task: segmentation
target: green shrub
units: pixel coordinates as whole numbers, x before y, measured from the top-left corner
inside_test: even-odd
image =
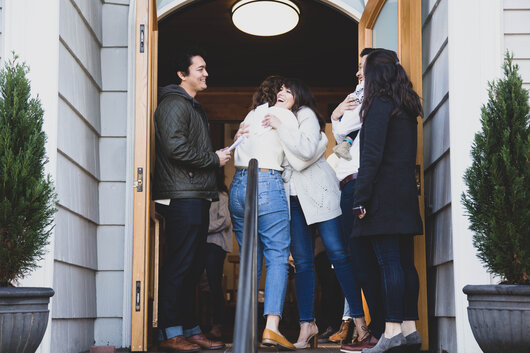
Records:
[[[489,99],[486,105],[482,107],[481,117],[482,131],[476,134],[472,150],[473,163],[466,171],[464,179],[467,185],[467,191],[462,196],[463,203],[466,208],[471,225],[470,229],[474,232],[474,245],[478,251],[478,256],[491,273],[501,276],[505,283],[520,284],[530,284],[529,274],[530,266],[530,139],[529,128],[530,110],[528,100],[528,92],[522,86],[522,80],[518,72],[518,66],[513,63],[513,57],[507,52],[504,64],[504,77],[489,84]]]
[[[20,62],[15,55],[12,60],[8,61],[0,71],[0,286],[7,286],[37,267],[37,262],[42,258],[52,227],[56,197],[52,181],[44,172],[44,165],[48,162],[45,152],[46,136],[42,130],[44,113],[39,98],[31,98],[30,83],[26,76],[29,70],[25,64]]]

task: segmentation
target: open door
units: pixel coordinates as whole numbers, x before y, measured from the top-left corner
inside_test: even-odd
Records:
[[[421,0],[369,0],[359,23],[359,52],[366,47],[379,47],[393,50],[397,52],[401,64],[405,69],[410,78],[417,93],[422,97],[422,73],[421,60],[422,56],[421,37]],[[415,263],[420,280],[420,288],[418,305],[420,319],[418,323],[418,330],[422,338],[422,350],[428,350],[428,318],[426,272],[426,257],[425,236],[417,236],[415,240]],[[418,118],[417,182],[421,216],[425,228],[424,201],[423,162],[423,126],[420,116]]]
[[[131,324],[131,351],[147,351],[148,335],[151,321],[156,323],[157,305],[158,259],[158,241],[159,221],[155,214],[154,205],[151,199],[151,191],[150,178],[154,163],[153,128],[153,114],[156,108],[157,96],[157,52],[158,32],[156,8],[156,0],[136,0],[136,39],[135,72],[135,128],[134,173],[135,177],[134,190],[133,223],[132,307]]]

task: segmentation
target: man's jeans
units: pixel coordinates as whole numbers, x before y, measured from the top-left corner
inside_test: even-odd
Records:
[[[180,335],[190,336],[199,332],[195,312],[195,294],[197,285],[205,265],[205,250],[206,240],[209,223],[209,213],[210,201],[202,199],[172,199],[169,206],[157,204],[157,209],[165,218],[165,233],[164,262],[160,272],[159,313],[160,340],[165,340]]]
[[[369,328],[378,339],[384,331],[384,312],[383,300],[381,291],[379,266],[369,237],[354,237],[350,238],[353,226],[354,216],[352,212],[354,201],[355,185],[356,181],[352,180],[345,185],[341,193],[341,208],[342,210],[341,221],[343,229],[343,235],[349,242],[351,254],[359,287],[362,288],[370,312],[371,322]],[[349,300],[347,304],[352,304]]]
[[[265,286],[264,315],[282,315],[283,307],[287,284],[289,248],[290,239],[288,205],[280,171],[258,171],[258,270],[258,282],[261,274],[262,262],[264,256],[267,273]],[[233,228],[240,248],[243,240],[243,228],[247,179],[248,169],[237,169],[230,188],[229,203],[229,208],[231,215]]]
[[[291,250],[294,260],[296,272],[296,289],[300,318],[300,322],[310,322],[314,320],[314,307],[313,309],[315,286],[314,257],[314,240],[297,197],[291,197]],[[355,304],[352,309],[354,317],[364,317],[360,292],[355,275],[352,262],[341,230],[339,217],[316,223],[329,259],[334,268],[338,280],[346,297]]]

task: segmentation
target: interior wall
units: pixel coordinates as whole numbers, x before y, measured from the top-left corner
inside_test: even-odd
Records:
[[[456,353],[456,332],[454,294],[454,276],[452,234],[450,164],[449,104],[448,51],[448,23],[447,14],[448,0],[422,0],[422,38],[423,98],[424,108],[423,131],[425,187],[426,235],[428,278],[428,299],[430,344],[432,352],[440,353],[445,352]]]

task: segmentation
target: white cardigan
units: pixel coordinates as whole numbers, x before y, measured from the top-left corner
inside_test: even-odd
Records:
[[[323,157],[327,143],[325,134],[321,134],[318,120],[314,112],[309,107],[303,107],[296,113],[298,121],[298,129],[294,129],[288,125],[282,124],[277,131],[285,153],[284,168],[293,170],[291,176],[296,186],[296,192],[308,225],[332,219],[341,215],[339,185],[335,174],[333,170]],[[289,180],[285,180],[286,195],[289,195]]]

